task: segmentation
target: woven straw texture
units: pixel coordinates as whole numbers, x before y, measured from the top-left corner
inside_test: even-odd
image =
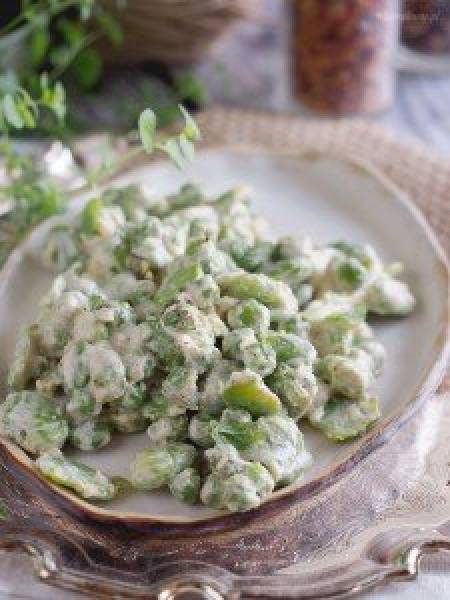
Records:
[[[255,17],[258,13],[258,6],[256,0],[128,0],[126,9],[117,14],[124,32],[124,41],[116,48],[112,48],[110,44],[103,43],[99,45],[105,61],[109,64],[136,64],[151,60],[157,60],[171,64],[183,64],[198,60],[206,55],[212,45],[223,37],[241,19]],[[114,10],[118,0],[100,0],[108,10]]]
[[[278,115],[244,110],[214,109],[199,115],[198,120],[204,138],[208,145],[225,144],[240,144],[290,152],[294,151],[329,151],[344,157],[356,158],[371,164],[386,175],[417,204],[436,233],[447,255],[450,256],[450,160],[432,152],[419,142],[409,138],[400,138],[394,133],[382,126],[362,120],[307,120],[294,116]],[[450,371],[440,389],[450,390]]]

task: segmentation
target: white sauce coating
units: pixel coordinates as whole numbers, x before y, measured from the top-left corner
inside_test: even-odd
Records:
[[[66,442],[88,452],[107,445],[116,432],[148,431],[148,447],[137,455],[129,469],[132,485],[145,490],[167,487],[179,501],[197,502],[232,511],[250,510],[279,488],[300,478],[311,460],[300,429],[304,418],[330,439],[344,441],[363,433],[379,416],[378,403],[371,390],[383,367],[385,351],[366,322],[369,315],[403,316],[413,311],[415,300],[407,285],[398,279],[402,269],[400,264],[385,265],[372,246],[341,242],[318,246],[310,237],[285,237],[273,242],[265,237],[260,219],[251,213],[248,191],[244,188],[231,189],[217,198],[206,197],[196,184],[186,184],[176,194],[160,199],[134,186],[108,190],[88,203],[73,227],[56,228],[43,251],[43,262],[50,268],[63,270],[41,302],[35,322],[22,332],[9,380],[13,390],[0,409],[0,431],[37,456],[37,467],[49,478],[89,499],[109,499],[118,490],[103,474],[72,463],[59,451]]]

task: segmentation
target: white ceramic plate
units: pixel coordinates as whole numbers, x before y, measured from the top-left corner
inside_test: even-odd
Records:
[[[385,430],[388,423],[398,422],[418,397],[432,392],[437,387],[443,368],[448,328],[448,273],[443,254],[421,215],[392,185],[365,167],[323,155],[292,157],[234,150],[210,150],[199,153],[187,173],[181,173],[169,164],[146,165],[118,178],[113,185],[144,181],[161,194],[175,191],[185,179],[198,181],[208,192],[219,193],[228,187],[244,183],[254,189],[254,210],[265,217],[274,236],[310,234],[319,242],[342,239],[373,244],[386,261],[400,260],[406,267],[405,277],[418,300],[417,308],[409,318],[382,321],[376,325],[376,334],[387,349],[386,367],[375,388],[381,400],[382,418],[376,429],[353,444],[335,445],[302,423],[307,445],[314,457],[314,466],[297,488],[314,479],[322,477],[360,451],[368,439]],[[37,229],[28,241],[15,252],[4,269],[0,283],[0,337],[2,344],[0,367],[2,382],[12,358],[19,327],[33,318],[39,299],[52,279],[33,259],[33,252],[39,245],[48,224]],[[195,520],[219,514],[203,507],[186,507],[164,492],[154,493],[137,493],[108,505],[108,510],[166,520]],[[82,460],[112,474],[126,475],[132,454],[146,443],[146,435],[118,436],[112,445],[95,454],[82,453]],[[75,200],[76,210],[85,202],[86,196]],[[290,493],[288,488],[276,495]]]

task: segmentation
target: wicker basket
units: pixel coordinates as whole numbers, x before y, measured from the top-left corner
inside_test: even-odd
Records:
[[[123,44],[113,50],[110,45],[101,45],[100,49],[106,62],[118,64],[134,64],[150,60],[155,60],[170,64],[181,64],[195,61],[204,56],[211,46],[228,32],[231,26],[241,19],[256,15],[258,0],[128,0],[126,9],[118,15],[123,27],[125,38]],[[116,0],[100,0],[108,10],[114,10]]]

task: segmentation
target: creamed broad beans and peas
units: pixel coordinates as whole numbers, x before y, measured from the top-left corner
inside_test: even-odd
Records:
[[[311,462],[300,427],[307,421],[332,441],[346,441],[365,432],[379,416],[378,401],[370,390],[382,369],[385,351],[366,321],[368,314],[401,317],[411,312],[416,302],[406,284],[399,280],[400,264],[385,265],[371,246],[342,242],[316,246],[309,237],[285,237],[272,242],[263,235],[261,223],[250,211],[248,192],[242,188],[233,189],[216,198],[206,197],[197,185],[186,184],[175,194],[158,200],[136,186],[110,190],[88,202],[74,225],[54,227],[41,254],[44,264],[60,273],[40,303],[36,320],[22,331],[8,379],[12,390],[0,408],[0,431],[36,457],[37,467],[45,477],[91,501],[112,500],[124,486],[99,471],[65,457],[63,448],[70,445],[83,451],[94,451],[109,445],[116,434],[148,431],[148,446],[136,455],[130,466],[129,483],[139,491],[166,488],[180,501],[234,511],[252,510],[277,489],[297,481]]]

